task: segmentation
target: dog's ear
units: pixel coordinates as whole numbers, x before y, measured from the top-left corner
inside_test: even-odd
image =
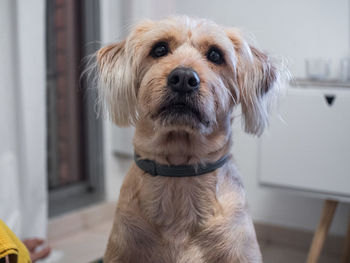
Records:
[[[261,135],[268,123],[269,107],[278,90],[279,72],[269,57],[264,53],[258,49],[248,44],[241,35],[237,29],[229,29],[226,31],[235,48],[237,58],[236,71],[236,80],[239,92],[239,101],[241,104],[244,127],[245,131],[257,135]]]
[[[127,126],[134,124],[137,116],[136,103],[136,91],[132,76],[133,76],[132,68],[130,60],[125,50],[126,40],[101,48],[97,53],[98,81],[99,96],[101,102],[105,107],[114,123],[120,126]]]

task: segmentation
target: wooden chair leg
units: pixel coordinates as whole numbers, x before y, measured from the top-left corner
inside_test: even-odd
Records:
[[[325,200],[322,213],[321,216],[318,226],[314,234],[311,246],[309,250],[309,251],[306,263],[317,263],[318,260],[326,237],[331,223],[337,206],[338,205],[338,201],[329,200]]]
[[[350,213],[349,215],[348,224],[347,228],[347,232],[345,240],[344,252],[343,255],[341,263],[350,263]]]

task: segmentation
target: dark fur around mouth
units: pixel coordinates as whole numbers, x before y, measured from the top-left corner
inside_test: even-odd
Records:
[[[163,101],[165,101],[158,112],[154,117],[155,119],[159,119],[165,124],[183,124],[193,126],[197,126],[198,122],[208,127],[209,123],[203,116],[197,105],[196,98],[192,96],[185,96],[179,97],[177,96],[171,97],[170,96]]]

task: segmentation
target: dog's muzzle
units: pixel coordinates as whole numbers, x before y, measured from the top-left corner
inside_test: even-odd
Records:
[[[154,118],[159,118],[164,121],[163,124],[168,124],[175,125],[173,124],[188,125],[195,128],[200,122],[206,126],[207,126],[209,122],[203,115],[201,109],[199,101],[200,95],[200,79],[196,71],[191,68],[183,67],[177,67],[169,73],[167,80],[167,85],[168,93],[167,95]]]

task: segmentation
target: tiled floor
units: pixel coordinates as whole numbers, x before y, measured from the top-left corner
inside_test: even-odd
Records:
[[[104,252],[111,227],[111,222],[107,222],[101,223],[95,226],[80,232],[68,235],[63,238],[51,241],[50,244],[55,251],[58,252],[60,258],[55,260],[51,260],[47,262],[85,263],[91,262],[99,258],[101,258]],[[261,247],[265,263],[303,263],[306,259],[307,251],[271,243],[262,243]],[[340,259],[335,256],[323,255],[319,262],[320,263],[331,263],[340,262]]]

